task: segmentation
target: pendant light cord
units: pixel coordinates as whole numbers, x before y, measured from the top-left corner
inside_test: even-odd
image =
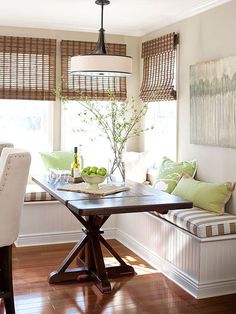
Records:
[[[101,29],[103,29],[103,14],[104,8],[104,4],[102,1],[101,8]]]
[[[104,4],[106,5],[110,3],[110,1],[106,0],[97,0],[95,3],[99,5],[101,5],[101,27],[99,31],[99,35],[97,44],[96,49],[90,54],[102,55],[106,55],[107,53],[105,45],[105,29],[103,27],[103,20]]]

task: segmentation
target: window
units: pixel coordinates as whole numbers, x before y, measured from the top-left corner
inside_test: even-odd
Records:
[[[13,142],[15,147],[21,147],[30,151],[32,155],[31,174],[40,173],[42,164],[38,151],[52,151],[53,147],[59,149],[59,143],[62,127],[62,149],[71,150],[75,146],[83,145],[86,162],[101,164],[106,166],[105,162],[109,159],[109,143],[102,136],[98,136],[98,131],[95,125],[91,123],[89,135],[79,132],[74,132],[79,126],[77,117],[78,104],[71,100],[68,105],[68,111],[62,111],[62,118],[59,122],[60,109],[54,105],[56,84],[56,57],[60,61],[56,54],[56,39],[7,36],[0,36],[0,126],[1,138]],[[61,45],[61,74],[63,78],[61,89],[62,95],[74,99],[81,95],[92,99],[107,100],[107,89],[113,90],[117,98],[126,99],[126,78],[87,78],[70,75],[70,57],[76,55],[91,52],[96,45],[96,42],[88,42],[66,41],[62,40]],[[107,43],[108,54],[126,55],[126,44]],[[53,135],[53,122],[58,128]],[[94,151],[99,152],[95,157]]]
[[[68,150],[72,150],[74,146],[81,146],[82,152],[84,159],[84,166],[94,165],[99,166],[103,166],[108,167],[108,163],[110,155],[110,148],[109,143],[105,137],[101,133],[98,128],[96,123],[93,122],[89,125],[82,125],[77,114],[83,111],[83,107],[76,101],[70,101],[63,105],[62,106],[62,122],[63,126],[62,137],[63,149]],[[81,130],[86,128],[86,133]]]
[[[145,133],[145,150],[152,152],[155,159],[156,164],[158,164],[162,157],[166,156],[174,160],[176,159],[176,130],[177,126],[176,121],[176,115],[177,101],[164,101],[162,102],[157,102],[149,103],[149,109],[146,116],[145,121],[146,127],[154,126],[154,129],[149,131]]]
[[[91,125],[82,126],[77,114],[83,110],[82,106],[76,101],[73,99],[78,99],[82,96],[92,100],[103,101],[103,102],[109,100],[108,90],[113,91],[117,99],[122,100],[126,99],[127,92],[126,87],[126,77],[89,77],[74,75],[70,72],[70,63],[71,57],[80,54],[87,54],[94,50],[96,46],[96,42],[88,42],[63,40],[61,43],[61,68],[62,78],[61,91],[62,95],[67,97],[71,100],[66,103],[66,109],[62,103],[62,149],[71,150],[75,146],[82,146],[82,148],[84,159],[84,165],[95,165],[108,167],[108,163],[110,155],[110,146],[106,138],[100,132],[95,122],[91,120]],[[107,46],[108,50],[108,54],[126,55],[126,44],[118,44],[108,43]],[[80,131],[82,129],[87,129],[86,133]]]
[[[20,37],[4,36],[0,36],[0,99],[19,99],[42,100],[55,100],[55,95],[53,92],[55,88],[56,78],[56,40],[50,39]]]
[[[168,34],[160,37],[143,43],[142,46],[143,70],[143,78],[141,88],[140,98],[145,102],[160,101],[169,101],[176,100],[175,80],[176,68],[176,51],[179,40],[179,36],[173,32]]]
[[[126,86],[126,77],[103,77],[81,76],[70,73],[70,69],[71,57],[82,54],[83,55],[90,54],[96,47],[96,42],[73,41],[63,40],[61,43],[61,61],[62,81],[61,92],[63,96],[66,96],[70,99],[77,99],[81,97],[87,97],[88,99],[105,100],[110,100],[107,91],[108,90],[112,91],[116,95],[116,99],[125,100],[127,95]],[[126,44],[120,44],[106,43],[108,54],[126,56]]]
[[[18,100],[6,100],[0,99],[0,129],[1,139],[7,140],[13,143],[15,147],[27,149],[31,152],[32,156],[31,171],[30,169],[31,174],[39,173],[41,168],[41,161],[38,152],[41,151],[52,151],[52,106],[53,102],[49,101]]]
[[[149,150],[153,153],[154,159],[157,165],[162,157],[166,156],[175,160],[176,158],[176,131],[177,126],[176,121],[176,110],[177,106],[176,97],[176,52],[179,41],[179,35],[174,33],[170,33],[160,37],[143,43],[142,46],[143,70],[143,77],[140,96],[142,100],[149,103],[149,109],[145,121],[146,127],[154,126],[154,129],[145,134],[145,150]]]
[[[1,138],[12,142],[15,147],[21,147],[30,151],[32,156],[31,169],[31,174],[35,174],[41,172],[41,163],[38,151],[52,150],[52,106],[55,95],[54,91],[56,86],[56,39],[51,39],[24,37],[0,36],[0,126]]]

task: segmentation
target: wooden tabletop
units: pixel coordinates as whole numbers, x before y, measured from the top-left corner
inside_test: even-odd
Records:
[[[181,198],[164,192],[158,191],[148,186],[145,186],[141,184],[129,181],[125,184],[131,189],[127,191],[117,193],[105,196],[92,195],[81,193],[57,190],[57,185],[59,184],[54,185],[48,182],[46,177],[38,176],[33,178],[33,181],[40,185],[45,190],[57,199],[75,213],[82,216],[99,215],[107,215],[123,213],[141,212],[150,211],[157,211],[161,213],[165,213],[169,210],[175,209],[188,208],[192,208],[192,202],[181,199]]]
[[[67,207],[72,211],[79,215],[83,216],[98,215],[108,215],[126,213],[143,212],[152,211],[156,211],[160,213],[166,213],[170,210],[176,209],[191,208],[193,203],[182,199],[176,196],[170,195],[161,191],[159,195],[146,196],[130,197],[109,198],[105,199],[85,200],[69,201]]]

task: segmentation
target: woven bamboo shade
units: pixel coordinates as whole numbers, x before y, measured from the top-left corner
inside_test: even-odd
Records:
[[[142,45],[143,70],[143,81],[142,81],[140,97],[143,101],[147,102],[156,101],[170,101],[176,99],[176,92],[174,89],[175,65],[176,61],[176,47],[178,43],[178,35],[174,33],[170,33],[156,39],[145,42]]]
[[[15,37],[7,36],[0,36],[0,99],[20,99],[43,100],[55,100],[55,95],[54,94],[56,78],[56,40],[36,38]]]
[[[107,91],[109,90],[113,92],[117,100],[125,100],[127,96],[126,83],[126,77],[99,77],[81,76],[70,73],[70,61],[72,56],[81,55],[85,55],[90,53],[94,50],[96,46],[96,42],[68,41],[63,40],[61,43],[61,58],[62,80],[61,94],[71,99],[77,99],[81,97],[85,97],[89,99],[104,100],[109,100]],[[106,46],[108,54],[126,56],[126,44],[109,44],[109,42]]]

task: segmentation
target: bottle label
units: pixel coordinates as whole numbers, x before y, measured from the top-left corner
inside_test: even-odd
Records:
[[[80,169],[78,168],[73,168],[73,177],[76,178],[80,177]]]

